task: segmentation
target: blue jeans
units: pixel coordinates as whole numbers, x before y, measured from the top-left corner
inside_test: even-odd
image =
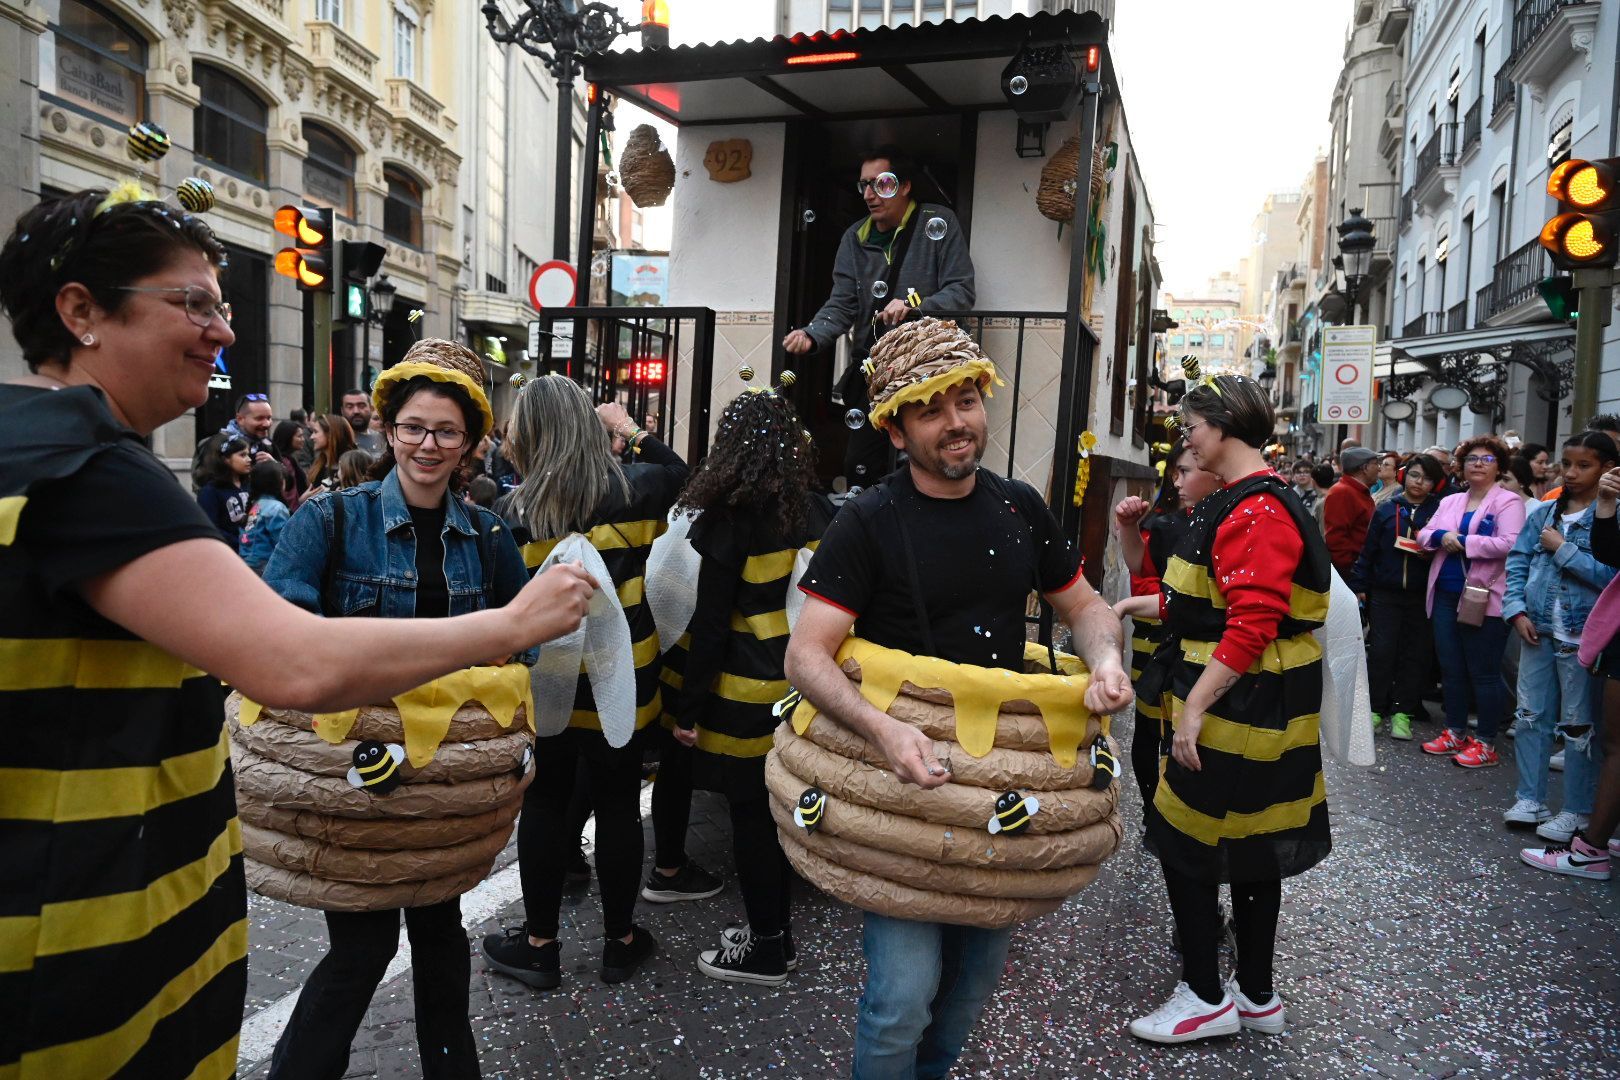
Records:
[[[1563,809],[1578,814],[1590,814],[1593,806],[1600,755],[1600,740],[1594,737],[1601,718],[1601,678],[1592,675],[1579,663],[1577,645],[1562,643],[1543,632],[1539,645],[1523,644],[1521,651],[1515,748],[1519,778],[1516,797],[1545,804],[1549,776],[1548,765],[1557,726],[1590,728],[1584,735],[1569,738],[1566,742]]]
[[[864,915],[863,948],[868,967],[866,985],[860,999],[853,1073],[854,1080],[937,1080],[948,1075],[985,1003],[997,985],[1005,963],[1012,929],[994,930],[893,918],[869,912]]]
[[[1481,627],[1458,624],[1457,617],[1458,594],[1436,590],[1433,598],[1432,617],[1437,657],[1441,668],[1443,702],[1446,726],[1459,737],[1466,737],[1470,687],[1478,719],[1478,739],[1493,745],[1506,708],[1506,689],[1501,670],[1508,629],[1501,617],[1486,616]]]

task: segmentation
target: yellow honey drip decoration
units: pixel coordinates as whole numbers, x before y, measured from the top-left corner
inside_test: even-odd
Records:
[[[922,689],[938,690],[951,694],[958,742],[969,755],[982,759],[994,746],[999,713],[1006,702],[1024,700],[1036,705],[1045,724],[1053,757],[1064,768],[1074,767],[1091,715],[1082,702],[1090,677],[1078,658],[1058,653],[1060,674],[1024,674],[1005,669],[960,664],[886,648],[853,636],[845,640],[834,659],[840,664],[853,657],[861,668],[860,695],[874,707],[885,713],[899,694],[903,681]],[[793,731],[802,736],[818,712],[808,699],[800,699],[792,715]],[[1036,643],[1026,643],[1026,659],[1046,664],[1046,650]],[[1104,734],[1108,731],[1109,717],[1099,717]]]
[[[518,663],[498,667],[474,667],[455,672],[393,697],[392,703],[401,716],[407,759],[414,768],[423,768],[434,758],[456,712],[470,701],[478,702],[504,729],[513,726],[518,705],[523,704],[528,727],[534,731],[534,706],[528,667]],[[359,708],[333,713],[314,714],[312,730],[328,743],[336,744],[345,740],[359,715]],[[238,720],[244,727],[253,725],[261,716],[262,706],[243,697]]]

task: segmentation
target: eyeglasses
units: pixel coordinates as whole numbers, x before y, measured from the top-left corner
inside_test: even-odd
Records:
[[[140,293],[183,294],[186,313],[189,320],[199,327],[208,328],[217,316],[228,326],[232,319],[232,306],[216,297],[203,287],[195,285],[180,287],[114,287],[115,291]],[[255,399],[249,394],[249,400]]]
[[[1184,423],[1180,424],[1180,432],[1183,438],[1190,435],[1196,429],[1209,423],[1209,420],[1195,422],[1190,424]]]
[[[1495,455],[1491,454],[1477,454],[1468,456],[1463,459],[1464,465],[1471,465],[1478,464],[1487,465],[1496,463],[1497,459]]]
[[[884,171],[874,178],[862,178],[857,180],[856,186],[858,194],[864,196],[869,189],[874,189],[881,198],[890,198],[897,194],[900,184],[898,177],[892,172]]]
[[[452,428],[440,429],[430,429],[420,425],[409,423],[393,424],[394,435],[403,443],[414,446],[422,444],[428,435],[432,435],[437,446],[444,449],[457,449],[466,442],[467,431]]]

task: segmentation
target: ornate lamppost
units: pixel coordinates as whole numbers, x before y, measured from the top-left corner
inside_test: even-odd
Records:
[[[1352,324],[1357,322],[1358,292],[1369,273],[1372,255],[1376,242],[1373,223],[1362,215],[1362,208],[1350,208],[1346,219],[1338,227],[1340,255],[1333,262],[1343,271],[1345,279],[1345,296]]]

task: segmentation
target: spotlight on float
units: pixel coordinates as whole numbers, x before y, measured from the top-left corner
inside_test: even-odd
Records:
[[[1002,71],[1001,86],[1004,97],[1018,118],[1017,154],[1022,157],[1045,156],[1045,133],[1050,122],[1068,120],[1082,90],[1082,65],[1086,80],[1094,78],[1100,66],[1100,45],[1083,46],[1079,51],[1081,63],[1076,62],[1076,50],[1066,41],[1044,42],[1026,41]]]

